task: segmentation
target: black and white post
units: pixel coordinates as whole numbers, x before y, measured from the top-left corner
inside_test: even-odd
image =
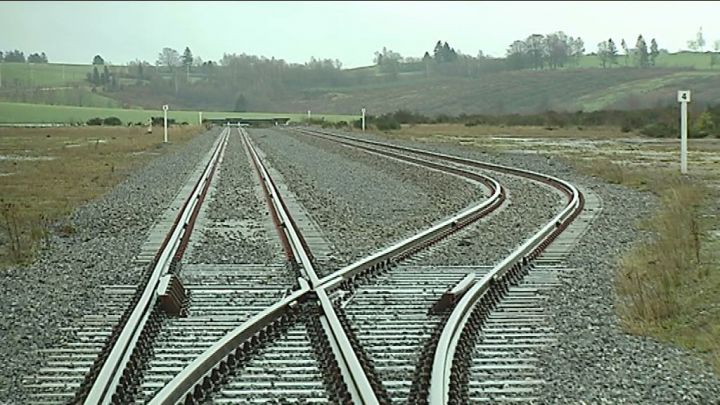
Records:
[[[362,124],[362,131],[365,132],[366,124],[366,108],[363,107],[361,110],[362,114],[361,122]]]
[[[167,118],[167,114],[169,107],[168,105],[163,105],[164,117],[164,143],[167,143],[168,141],[168,131]]]
[[[202,111],[198,112],[199,116],[199,125],[202,125],[203,124],[202,117],[202,112],[200,112]]]
[[[687,105],[691,99],[689,90],[678,91],[678,101],[680,104],[680,126],[681,148],[681,174],[687,174],[687,138],[688,134],[687,117]]]

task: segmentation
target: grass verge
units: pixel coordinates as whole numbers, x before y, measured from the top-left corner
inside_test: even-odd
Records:
[[[717,207],[717,193],[708,188],[701,179],[685,178],[666,170],[622,166],[603,159],[597,159],[587,163],[576,164],[583,172],[603,178],[610,182],[653,192],[659,196],[661,205],[656,213],[642,223],[642,227],[651,233],[652,238],[636,246],[620,260],[615,282],[617,296],[616,307],[624,327],[631,333],[650,336],[697,351],[713,365],[720,375],[720,274],[718,250],[720,243],[710,232],[718,228]]]
[[[0,266],[26,262],[32,259],[39,242],[46,233],[50,224],[68,214],[76,207],[105,193],[154,156],[174,150],[204,130],[200,127],[181,126],[169,128],[170,143],[164,145],[162,135],[146,135],[141,128],[94,127],[41,129],[37,128],[0,128]],[[73,225],[68,223],[57,228],[60,233],[74,233]]]

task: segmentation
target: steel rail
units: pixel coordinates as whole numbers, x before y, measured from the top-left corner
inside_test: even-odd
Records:
[[[267,170],[249,139],[244,129],[238,128],[244,143],[247,145],[254,163],[260,171],[261,181],[265,183],[265,187],[268,191],[275,210],[280,218],[282,226],[288,237],[294,256],[301,268],[310,284],[311,288],[315,288],[318,284],[319,279],[308,254],[301,237],[283,203],[279,193]]]
[[[575,187],[561,180],[557,179],[561,183],[573,190],[573,197],[565,208],[543,227],[475,283],[454,308],[443,329],[434,356],[428,399],[430,404],[446,404],[449,400],[449,393],[452,365],[456,348],[461,333],[475,305],[490,288],[507,274],[513,267],[525,265],[532,259],[531,254],[558,227],[577,210],[581,208],[580,194]]]
[[[167,384],[150,400],[149,405],[168,405],[182,402],[189,394],[194,393],[196,386],[206,383],[208,379],[212,380],[220,369],[227,366],[229,356],[239,357],[238,349],[243,344],[255,336],[267,326],[272,324],[279,318],[291,310],[301,301],[305,299],[311,291],[305,279],[300,279],[301,287],[290,295],[246,321],[220,339],[188,365]]]
[[[211,175],[227,142],[229,131],[226,129],[221,133],[212,156],[185,204],[174,225],[153,264],[153,269],[137,304],[133,309],[129,317],[98,374],[84,402],[86,404],[108,404],[112,402],[115,389],[118,385],[125,369],[128,364],[135,345],[157,300],[157,289],[161,276],[167,273],[174,255],[180,246],[183,235],[189,230],[186,226],[197,204],[203,188],[211,179]]]
[[[357,400],[364,404],[377,404],[378,401],[367,377],[349,341],[345,331],[339,321],[325,290],[321,289],[316,291],[323,313],[329,324],[329,338],[335,342],[339,348],[342,357],[337,359],[341,369],[345,369],[351,378],[346,380],[346,384],[350,392],[357,394]],[[253,158],[261,170],[263,181],[266,182],[283,222],[283,226],[289,236],[290,241],[303,270],[309,279],[310,287],[315,290],[319,284],[319,279],[301,237],[284,205],[277,189],[266,168],[260,159],[244,129],[239,129],[245,142],[248,146]]]
[[[582,194],[570,183],[556,177],[532,171],[477,161],[415,148],[405,147],[373,141],[365,140],[313,130],[303,132],[325,136],[335,137],[362,143],[444,159],[471,166],[508,173],[546,183],[564,192],[568,197],[568,203],[562,210],[539,230],[498,264],[488,273],[478,280],[474,284],[455,306],[442,331],[434,356],[428,398],[430,404],[446,404],[450,401],[449,394],[452,366],[457,345],[463,330],[477,302],[510,271],[524,266],[537,257],[542,249],[579,214],[583,206]]]
[[[292,220],[272,179],[245,131],[239,127],[240,135],[260,175],[261,181],[272,202],[272,209],[276,211],[293,253],[292,256],[300,266],[304,278],[299,278],[301,289],[250,320],[231,332],[203,353],[177,375],[151,400],[151,404],[173,404],[192,395],[194,390],[203,384],[209,384],[213,378],[217,379],[218,370],[222,368],[225,360],[241,344],[254,336],[265,327],[271,324],[291,308],[291,304],[305,298],[309,294],[316,294],[322,310],[327,337],[333,347],[337,349],[336,360],[341,370],[344,382],[355,403],[373,405],[379,402],[363,369],[324,289],[317,289],[319,281],[302,236]]]
[[[383,154],[399,159],[441,170],[472,179],[484,183],[490,190],[491,194],[488,198],[477,204],[469,207],[454,215],[416,234],[367,257],[361,259],[321,279],[319,285],[329,290],[338,286],[343,282],[351,279],[355,276],[368,270],[389,265],[391,262],[413,250],[418,246],[422,246],[457,230],[479,218],[491,212],[503,203],[505,198],[504,190],[496,180],[484,175],[442,164],[409,157],[387,152]],[[312,135],[317,135],[325,137],[325,134],[313,131]],[[349,144],[333,138],[332,141]],[[377,150],[370,148],[364,148],[376,153]],[[352,144],[351,146],[363,148],[364,147]]]

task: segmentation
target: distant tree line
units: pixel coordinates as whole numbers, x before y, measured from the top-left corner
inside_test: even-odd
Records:
[[[516,40],[509,47],[507,51],[507,64],[510,69],[555,69],[564,67],[568,65],[576,64],[583,55],[585,51],[584,43],[581,37],[575,38],[567,35],[561,31],[545,35],[537,34],[531,35],[524,40]]]
[[[119,89],[118,75],[111,72],[100,54],[94,56],[92,64],[93,68],[92,71],[86,74],[86,80],[93,85],[93,92],[97,86],[102,86],[103,90],[108,91],[114,91]],[[102,70],[97,68],[102,65]]]
[[[401,109],[397,111],[376,116],[370,114],[366,118],[366,124],[383,131],[400,129],[402,124],[410,125],[448,123],[463,124],[469,127],[480,125],[535,126],[551,131],[558,128],[571,127],[582,130],[586,127],[606,126],[617,127],[624,133],[635,131],[641,134],[652,137],[669,138],[679,137],[679,132],[676,106],[636,110],[610,110],[566,112],[547,111],[535,114],[504,114],[500,115],[480,114],[462,114],[455,116],[440,114],[433,117]],[[714,136],[720,138],[720,105],[708,105],[698,116],[689,130],[689,137],[696,138]],[[348,125],[360,128],[360,119]],[[330,123],[315,123],[324,126],[332,126]]]
[[[13,50],[4,52],[0,51],[0,62],[40,63],[48,63],[48,59],[45,52],[29,54],[26,59],[24,52],[17,50]]]
[[[612,39],[599,43],[597,51],[589,54],[594,58],[583,58],[586,53],[584,40],[558,31],[543,35],[535,34],[511,43],[504,58],[487,56],[480,50],[474,55],[467,54],[443,40],[434,41],[420,57],[405,57],[386,45],[373,54],[374,69],[343,69],[339,60],[310,58],[306,63],[289,63],[284,60],[240,53],[227,53],[217,60],[203,60],[187,46],[177,49],[166,47],[160,49],[154,62],[137,59],[124,66],[112,66],[100,55],[94,55],[92,70],[87,73],[87,82],[106,91],[120,91],[112,97],[128,103],[148,106],[167,101],[186,108],[218,109],[240,111],[271,109],[277,100],[288,97],[313,98],[317,92],[325,94],[330,88],[356,86],[405,78],[415,80],[425,77],[458,77],[478,79],[489,73],[523,69],[540,70],[570,68],[596,60],[601,67],[627,66],[652,67],[662,52],[654,38],[647,44],[641,34],[632,49],[623,39],[619,45]],[[720,52],[710,53],[711,65],[720,64]],[[691,45],[696,46],[705,45],[700,32]],[[715,46],[720,50],[720,42]]]
[[[635,66],[643,68],[655,66],[656,59],[660,53],[657,41],[653,37],[649,48],[643,36],[639,35],[637,39],[635,48],[628,48],[626,41],[622,38],[621,45],[624,54],[623,58],[625,66],[630,66],[631,62]],[[612,38],[598,43],[598,48],[597,55],[603,68],[610,67],[619,63],[617,60],[619,56],[617,47]]]

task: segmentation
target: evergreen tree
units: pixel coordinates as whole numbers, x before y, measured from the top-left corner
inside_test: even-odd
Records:
[[[657,43],[655,38],[654,37],[651,41],[650,54],[649,53],[650,64],[655,67],[656,58],[659,54],[658,44]]]
[[[98,54],[99,55],[95,55],[93,59],[93,65],[104,65],[104,59]]]
[[[638,57],[638,67],[647,67],[649,63],[649,57],[648,52],[647,45],[642,35],[639,35],[636,44],[637,51]]]
[[[434,52],[433,55],[436,62],[442,62],[443,53],[443,45],[441,41],[439,40],[436,44],[434,48]]]
[[[611,37],[607,42],[607,46],[608,50],[609,58],[611,65],[617,64],[616,60],[618,52],[617,51],[617,47]]]
[[[181,58],[183,66],[187,68],[191,66],[192,66],[194,58],[192,53],[188,46],[186,47],[183,54]]]
[[[624,54],[624,62],[625,66],[628,66],[630,51],[625,40],[624,41],[624,37],[621,41],[621,46],[623,50]]]
[[[108,68],[107,65],[104,65],[103,72],[101,75],[101,80],[102,84],[106,84],[110,82],[110,73]]]
[[[95,85],[101,84],[100,83],[100,75],[98,71],[97,66],[94,66],[93,69],[92,78],[91,82]]]

